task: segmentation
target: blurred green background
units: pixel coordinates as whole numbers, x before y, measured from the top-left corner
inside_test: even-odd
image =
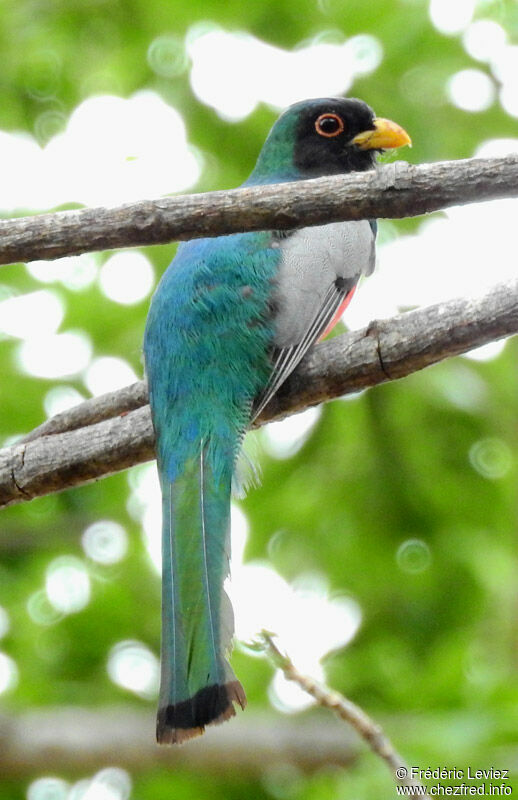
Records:
[[[238,633],[248,639],[260,625],[274,630],[300,667],[324,678],[380,720],[411,766],[466,769],[503,768],[518,776],[517,389],[518,342],[514,340],[291,419],[256,434],[254,447],[264,478],[235,511],[236,559],[235,597]],[[247,177],[269,128],[283,105],[306,96],[347,93],[360,97],[410,131],[415,148],[397,156],[418,162],[518,151],[518,4],[513,0],[280,0],[168,3],[157,0],[4,0],[0,7],[1,72],[0,77],[0,205],[3,216],[90,204],[112,204],[177,191],[234,187]],[[154,714],[160,633],[158,557],[159,506],[153,465],[143,465],[95,484],[3,510],[0,525],[0,701],[6,722],[27,713],[77,706],[110,713],[116,725],[120,707]],[[142,375],[141,342],[150,293],[175,252],[175,245],[104,254],[0,268],[0,444],[7,445],[52,414],[88,396],[130,383]],[[275,768],[268,762],[216,769],[196,765],[184,747],[169,768],[167,754],[147,762],[124,755],[80,759],[95,725],[73,744],[80,756],[69,766],[49,750],[46,768],[31,761],[31,743],[15,762],[21,743],[4,736],[0,754],[0,798],[51,800],[226,797],[352,799],[395,796],[390,774],[365,748],[356,747],[353,763],[339,767],[336,755],[308,769],[294,756]],[[483,287],[516,269],[515,204],[508,202],[380,225],[380,274],[365,283],[347,318],[357,327],[373,317]],[[299,723],[327,725],[327,716],[306,707],[246,645],[237,645],[233,662],[249,696],[248,716],[275,731],[289,713],[294,737]],[[253,749],[253,735],[240,746]],[[213,743],[223,728],[205,737]]]

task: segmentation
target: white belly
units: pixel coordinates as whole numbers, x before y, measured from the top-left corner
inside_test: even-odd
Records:
[[[369,221],[363,220],[334,223],[321,226],[303,228],[280,240],[282,255],[277,285],[276,297],[278,304],[275,341],[278,348],[288,347],[300,341],[320,308],[330,286],[339,278],[344,279],[348,288],[352,288],[363,274],[368,275],[374,270],[374,237]]]

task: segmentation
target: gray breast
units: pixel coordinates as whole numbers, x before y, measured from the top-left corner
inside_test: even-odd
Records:
[[[300,229],[279,242],[282,254],[276,291],[277,306],[275,343],[278,348],[288,347],[300,341],[321,307],[330,286],[340,278],[347,289],[356,285],[361,275],[368,275],[374,270],[374,237],[369,221],[364,220],[342,222]]]

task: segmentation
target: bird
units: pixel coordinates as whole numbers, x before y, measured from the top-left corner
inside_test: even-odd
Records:
[[[144,336],[144,360],[156,445],[157,464],[162,497],[162,617],[161,674],[156,732],[159,744],[180,744],[202,733],[207,725],[220,723],[235,715],[235,705],[245,708],[246,696],[228,661],[233,635],[233,611],[223,586],[229,573],[230,543],[230,508],[233,477],[245,432],[306,353],[337,322],[352,296],[360,277],[372,273],[375,260],[376,221],[362,220],[339,222],[290,230],[247,232],[193,240],[180,244],[152,299]],[[257,186],[374,169],[377,152],[412,144],[406,130],[390,120],[378,118],[366,103],[354,98],[327,97],[302,101],[290,106],[275,122],[263,145],[254,168],[244,186]]]

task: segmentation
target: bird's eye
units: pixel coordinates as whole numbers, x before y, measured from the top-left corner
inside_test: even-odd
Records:
[[[332,113],[326,113],[320,115],[315,122],[315,128],[317,133],[322,136],[329,138],[336,137],[344,131],[345,127],[343,120],[339,115]]]

